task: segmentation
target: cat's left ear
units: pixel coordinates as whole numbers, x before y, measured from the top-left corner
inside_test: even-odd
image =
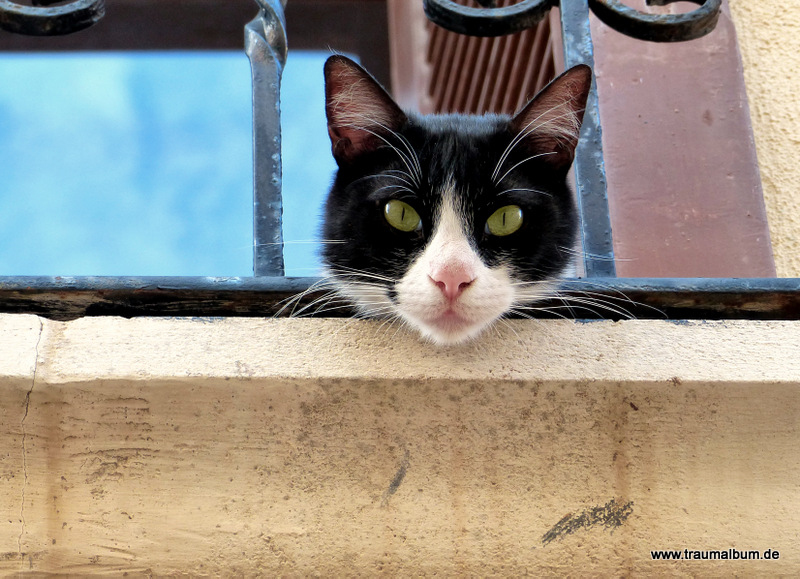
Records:
[[[591,68],[585,65],[577,65],[556,78],[534,97],[511,121],[511,130],[523,136],[523,142],[527,143],[531,149],[542,155],[542,160],[558,169],[568,169],[573,160],[586,105],[591,86],[592,75]]]
[[[389,95],[371,75],[350,59],[341,55],[333,55],[326,61],[324,69],[325,77],[326,111],[329,135],[331,140],[333,156],[340,165],[350,163],[360,155],[373,151],[391,141],[395,134],[407,121],[407,117]]]

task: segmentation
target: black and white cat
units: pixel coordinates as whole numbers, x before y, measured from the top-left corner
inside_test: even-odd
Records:
[[[362,68],[344,56],[334,55],[325,64],[326,111],[332,151],[339,168],[326,204],[322,239],[337,241],[323,245],[324,273],[338,294],[356,306],[362,315],[400,319],[437,344],[454,344],[470,339],[508,313],[552,295],[558,279],[570,264],[576,232],[576,207],[567,183],[591,82],[590,67],[576,66],[553,81],[516,115],[419,115],[403,112],[382,87]]]

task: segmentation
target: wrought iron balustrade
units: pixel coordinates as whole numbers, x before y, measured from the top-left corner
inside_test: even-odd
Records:
[[[285,9],[288,0],[256,0],[259,14],[245,26],[245,48],[251,62],[253,93],[254,198],[254,278],[109,278],[97,277],[48,278],[0,277],[0,311],[32,313],[62,319],[91,315],[177,315],[186,316],[271,315],[278,311],[281,300],[311,287],[317,278],[285,278],[283,260],[280,127],[280,84],[287,53]],[[604,295],[621,301],[620,312],[606,312],[604,317],[615,318],[630,313],[638,317],[800,319],[800,279],[616,279],[596,88],[592,89],[575,163],[577,194],[582,224],[581,233],[586,281],[566,280],[565,289]],[[555,7],[560,7],[565,66],[583,63],[593,66],[594,52],[589,22],[590,11],[616,30],[638,39],[662,42],[687,41],[709,33],[714,27],[720,14],[721,0],[690,0],[700,7],[685,14],[653,15],[633,10],[617,0],[524,0],[508,7],[497,7],[494,0],[480,0],[481,8],[463,6],[450,0],[416,0],[424,3],[427,16],[437,24],[463,34],[490,36],[507,34],[535,25]],[[0,28],[22,34],[61,34],[89,26],[103,16],[103,0],[78,0],[56,8],[24,7],[9,0],[0,0]],[[646,0],[650,5],[665,5],[678,0]],[[36,5],[52,4],[55,0],[39,0]],[[306,299],[312,301],[316,295],[311,291]]]

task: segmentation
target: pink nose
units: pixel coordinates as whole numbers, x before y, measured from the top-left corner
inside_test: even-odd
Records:
[[[470,269],[463,266],[452,266],[445,268],[438,269],[428,276],[432,281],[442,292],[447,299],[453,301],[474,281],[475,277],[473,273]]]

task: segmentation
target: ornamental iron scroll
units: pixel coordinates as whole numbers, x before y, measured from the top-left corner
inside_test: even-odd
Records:
[[[698,9],[682,14],[650,14],[628,7],[619,0],[588,0],[589,6],[599,19],[619,32],[638,39],[660,42],[687,41],[706,35],[715,28],[720,13],[722,0],[684,0],[700,5]],[[534,26],[546,16],[550,9],[561,4],[561,0],[524,0],[507,7],[497,7],[495,0],[479,0],[482,8],[471,7],[458,4],[453,0],[423,0],[426,14],[431,21],[451,31],[472,36],[500,36],[514,33]],[[648,6],[665,6],[682,0],[645,0]]]
[[[0,29],[14,33],[33,36],[54,36],[70,34],[87,28],[98,22],[105,14],[105,0],[77,0],[57,7],[47,7],[64,0],[33,0],[33,6],[26,6],[10,0],[0,0]]]
[[[659,42],[687,41],[703,37],[715,28],[719,17],[722,0],[685,0],[700,5],[699,9],[683,14],[646,14],[628,7],[617,0],[590,0],[589,3],[592,10],[605,24],[626,35],[638,39]],[[664,6],[681,0],[647,0],[647,5]]]
[[[254,275],[259,276],[284,276],[284,265],[282,225],[282,182],[280,104],[280,86],[287,55],[286,25],[284,11],[287,0],[256,0],[260,8],[258,15],[245,26],[245,49],[251,64],[253,104],[254,209]]]
[[[484,0],[480,2],[484,9],[460,5],[451,0],[424,0],[424,7],[428,19],[440,26],[456,33],[473,36],[490,37],[512,34],[535,26],[546,16],[554,5],[553,0],[526,0],[510,6],[497,7],[495,1]]]

